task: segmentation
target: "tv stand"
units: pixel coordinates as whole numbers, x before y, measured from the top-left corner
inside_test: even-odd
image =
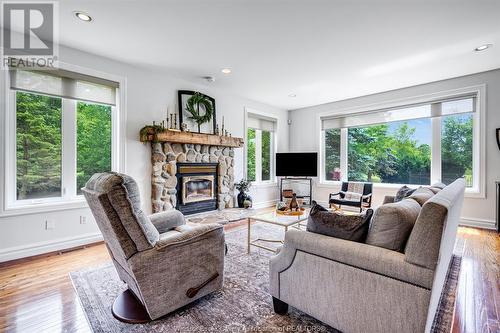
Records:
[[[307,205],[311,206],[312,204],[312,178],[308,177],[284,177],[280,178],[280,201],[283,201],[283,185],[284,181],[286,186],[287,183],[292,184],[307,184],[308,191],[304,193],[297,193],[297,197],[305,199],[304,200],[304,204]]]

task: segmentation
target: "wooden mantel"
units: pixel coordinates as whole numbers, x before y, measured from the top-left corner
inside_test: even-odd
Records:
[[[170,130],[163,130],[155,135],[153,129],[151,128],[146,136],[139,138],[143,142],[165,142],[189,144],[197,144],[229,147],[238,148],[243,147],[244,141],[242,138],[233,137],[199,133],[189,132],[185,132]]]

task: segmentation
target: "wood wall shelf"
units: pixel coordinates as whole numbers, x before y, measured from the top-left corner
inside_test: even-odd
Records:
[[[189,132],[174,131],[170,130],[165,130],[156,134],[156,140],[155,137],[154,130],[149,127],[148,134],[140,137],[141,142],[169,142],[173,143],[196,144],[219,146],[238,148],[243,147],[244,141],[242,138],[223,136],[208,134]]]

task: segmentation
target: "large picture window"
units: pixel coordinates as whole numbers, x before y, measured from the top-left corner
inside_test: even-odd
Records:
[[[12,167],[6,168],[16,173],[5,175],[11,180],[12,190],[7,191],[7,207],[14,205],[22,206],[37,203],[65,201],[81,195],[81,188],[94,173],[113,170],[112,155],[113,145],[112,132],[117,83],[89,77],[80,74],[58,71],[53,73],[33,72],[22,70],[11,70],[11,94],[13,110],[15,143],[15,158],[7,160]]]
[[[323,146],[324,180],[329,181],[347,180],[391,184],[429,185],[435,180],[448,184],[461,177],[465,178],[468,187],[474,187],[477,183],[474,174],[474,130],[476,97],[471,97],[439,102],[369,113],[347,117],[332,117],[322,119],[323,133]]]
[[[272,181],[274,178],[274,148],[273,150],[276,121],[271,118],[259,115],[248,113],[247,136],[246,150],[247,170],[247,180],[255,182],[259,182]]]

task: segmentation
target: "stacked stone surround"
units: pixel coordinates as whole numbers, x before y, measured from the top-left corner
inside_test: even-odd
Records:
[[[176,165],[178,162],[193,163],[218,163],[218,207],[221,209],[233,207],[234,195],[234,148],[217,146],[194,144],[187,144],[163,142],[152,143],[152,208],[154,213],[168,210],[175,209],[177,202],[177,179],[176,175],[177,169]]]

